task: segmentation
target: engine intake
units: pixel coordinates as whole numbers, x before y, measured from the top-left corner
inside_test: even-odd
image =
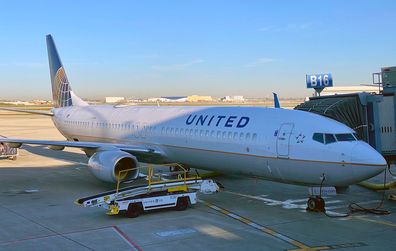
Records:
[[[94,153],[90,158],[88,162],[89,167],[91,172],[99,179],[108,182],[117,182],[118,180],[122,181],[136,179],[139,173],[138,166],[139,166],[136,157],[128,153],[118,150],[106,150]],[[124,171],[129,170],[131,171]]]

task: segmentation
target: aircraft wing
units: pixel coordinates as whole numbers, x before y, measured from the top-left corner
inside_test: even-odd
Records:
[[[7,143],[10,147],[17,148],[21,147],[23,144],[48,146],[50,149],[57,150],[62,150],[66,147],[79,148],[87,152],[94,153],[98,151],[115,150],[119,150],[127,152],[137,157],[138,161],[151,163],[162,162],[166,160],[166,156],[160,149],[148,146],[142,145],[117,144],[113,143],[89,142],[77,141],[79,142],[71,141],[61,141],[39,140],[24,139],[2,138],[0,136],[0,143]]]
[[[40,111],[34,110],[30,110],[14,108],[0,107],[0,110],[10,111],[17,112],[26,113],[42,115],[47,116],[53,116],[55,115],[51,112]]]

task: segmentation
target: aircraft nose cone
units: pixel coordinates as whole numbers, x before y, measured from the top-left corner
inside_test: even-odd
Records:
[[[354,163],[373,165],[387,166],[386,165],[386,161],[380,153],[379,153],[369,145],[365,143],[361,142],[360,142],[352,148],[351,157],[351,161]]]
[[[383,156],[374,149],[368,144],[363,142],[359,142],[352,150],[351,155],[351,160],[352,164],[359,164],[355,166],[355,175],[359,176],[361,180],[367,179],[377,175],[386,169],[387,163]]]

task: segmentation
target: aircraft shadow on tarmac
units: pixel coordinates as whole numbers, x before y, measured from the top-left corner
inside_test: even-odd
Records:
[[[78,162],[87,163],[87,158],[85,154],[83,152],[79,153],[64,151],[59,151],[48,149],[47,147],[43,146],[33,146],[25,145],[24,144],[23,149],[33,154],[52,158],[60,160],[68,161],[73,162]]]

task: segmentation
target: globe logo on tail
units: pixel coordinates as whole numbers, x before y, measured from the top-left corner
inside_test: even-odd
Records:
[[[61,66],[56,73],[55,76],[55,84],[53,94],[54,107],[65,107],[72,106],[72,100],[70,92],[71,90],[69,83],[64,70]]]

